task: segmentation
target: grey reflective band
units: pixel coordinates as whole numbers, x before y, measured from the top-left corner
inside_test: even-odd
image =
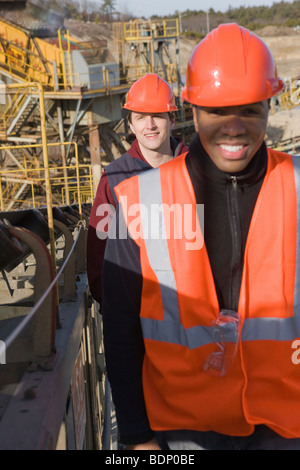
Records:
[[[192,349],[212,343],[215,343],[213,327],[196,326],[189,328],[184,328],[182,324],[178,321],[167,321],[164,319],[163,321],[141,318],[141,322],[144,338],[169,343],[181,345],[186,347]]]
[[[300,319],[299,312],[296,312],[293,317],[283,318],[270,317],[258,318],[245,319],[242,331],[241,339],[244,341],[264,340],[291,341],[300,337]]]
[[[150,265],[159,282],[164,313],[164,320],[158,320],[141,318],[141,322],[144,338],[181,345],[192,349],[215,342],[214,333],[214,327],[207,327],[199,325],[186,329],[180,322],[180,317],[176,283],[170,260],[166,237],[154,240],[147,236],[145,243]],[[286,341],[293,340],[300,337],[300,206],[300,157],[293,157],[297,200],[297,244],[294,304],[294,316],[287,318],[269,317],[245,319],[240,338],[244,341],[267,340]],[[140,204],[150,208],[150,204],[162,204],[160,173],[160,168],[139,175]],[[161,234],[165,233],[164,221],[161,217]]]
[[[164,310],[164,323],[174,320],[177,324],[180,317],[176,283],[169,256],[168,246],[166,236],[166,230],[163,218],[160,218],[161,226],[160,230],[161,238],[155,239],[149,237],[145,237],[145,242],[150,265],[157,277],[161,290],[162,301]],[[139,176],[139,184],[140,200],[141,206],[145,205],[149,209],[148,213],[151,212],[150,205],[161,205],[162,201],[160,179],[160,172],[158,167],[150,172],[146,172]]]
[[[146,236],[144,240],[150,265],[155,274],[159,282],[164,313],[164,320],[160,321],[152,319],[141,318],[144,339],[149,339],[176,344],[183,345],[191,349],[207,344],[215,342],[213,337],[214,333],[213,328],[201,326],[201,325],[186,329],[180,322],[180,317],[176,283],[171,264],[166,236],[166,229],[163,218],[160,218],[162,239],[152,239]],[[157,168],[149,172],[145,172],[139,176],[139,182],[140,204],[150,208],[151,204],[161,205],[162,201],[160,175],[160,170]]]

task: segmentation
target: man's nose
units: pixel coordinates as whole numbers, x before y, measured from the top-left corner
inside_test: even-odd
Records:
[[[146,121],[146,127],[151,129],[155,127],[156,127],[155,121],[153,117],[154,116],[148,115],[147,114]]]
[[[233,136],[244,134],[246,133],[246,129],[242,119],[237,115],[232,115],[228,116],[225,116],[221,127],[221,131],[225,134],[227,134]]]

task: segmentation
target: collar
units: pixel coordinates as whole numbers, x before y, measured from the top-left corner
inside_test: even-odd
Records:
[[[132,144],[129,150],[128,149],[128,154],[132,157],[137,159],[140,160],[147,162],[142,153],[137,139],[135,139]]]

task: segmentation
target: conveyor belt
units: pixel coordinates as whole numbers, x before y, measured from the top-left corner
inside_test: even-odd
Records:
[[[47,213],[46,207],[39,209],[31,209],[15,211],[0,212],[0,271],[5,269],[8,273],[12,270],[32,253],[31,248],[10,235],[7,229],[7,225],[22,227],[34,233],[47,244],[49,243],[49,230],[46,217]],[[53,207],[53,218],[63,223],[68,227],[74,226],[74,219],[80,220],[77,204],[72,206]],[[61,232],[58,227],[54,227],[55,238],[61,236]],[[88,209],[88,205],[84,206]]]

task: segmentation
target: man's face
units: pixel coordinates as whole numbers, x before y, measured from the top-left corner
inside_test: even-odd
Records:
[[[168,113],[161,113],[153,114],[132,112],[131,115],[130,129],[135,135],[139,143],[142,153],[143,149],[150,150],[157,152],[164,153],[166,148],[168,148],[170,144],[170,140],[171,130],[175,121],[171,121]]]
[[[267,125],[269,107],[268,100],[256,103],[229,107],[193,107],[194,124],[204,148],[217,167],[222,171],[235,173],[243,170],[251,160],[261,145],[264,139]]]

